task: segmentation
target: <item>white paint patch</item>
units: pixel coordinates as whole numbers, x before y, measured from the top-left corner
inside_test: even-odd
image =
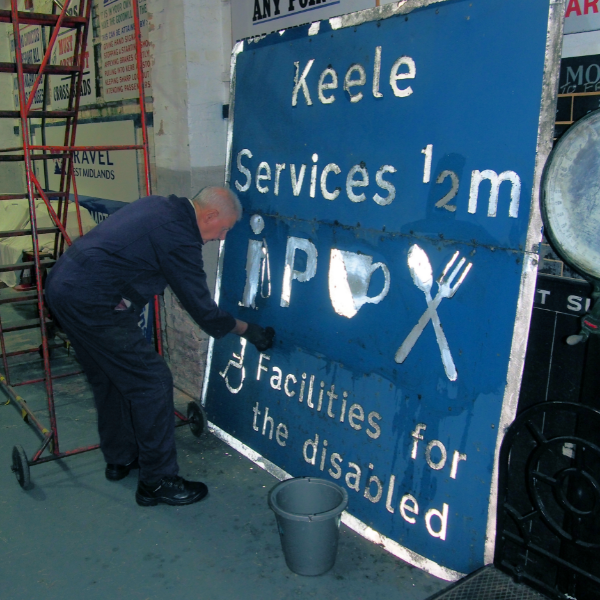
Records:
[[[259,235],[264,228],[265,223],[263,217],[260,215],[256,214],[251,217],[250,222],[251,227],[254,234]]]
[[[332,29],[335,30],[340,29],[342,26],[342,18],[340,17],[335,17],[330,19],[329,18],[329,23]]]
[[[332,304],[336,313],[347,318],[351,318],[357,313],[350,289],[348,285],[346,268],[339,250],[331,249],[331,260],[329,274],[329,288]]]
[[[285,307],[289,306],[291,298],[291,289],[292,281],[306,282],[313,278],[316,274],[318,253],[314,244],[307,239],[290,236],[287,242],[286,249],[284,273],[280,306]],[[297,249],[304,251],[307,256],[305,271],[298,271],[294,269],[295,255]]]
[[[332,305],[337,314],[350,318],[354,317],[360,308],[367,303],[378,304],[388,293],[390,286],[390,274],[386,265],[380,262],[374,263],[372,256],[334,249],[330,253],[329,292]],[[371,297],[367,295],[372,274],[380,267],[384,273],[384,287],[378,295]]]

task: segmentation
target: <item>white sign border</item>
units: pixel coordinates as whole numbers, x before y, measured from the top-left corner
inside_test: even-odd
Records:
[[[506,432],[516,415],[529,332],[538,271],[539,255],[538,249],[542,236],[542,221],[539,203],[540,186],[544,167],[552,148],[562,48],[565,7],[565,0],[549,0],[549,13],[541,104],[538,131],[535,166],[528,228],[525,246],[521,281],[507,375],[507,384],[505,390],[499,424],[492,477],[484,557],[485,564],[492,563],[494,558],[497,516],[498,484],[498,464],[501,445]]]

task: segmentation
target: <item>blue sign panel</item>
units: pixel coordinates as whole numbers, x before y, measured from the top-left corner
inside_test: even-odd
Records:
[[[520,378],[519,348],[526,337],[532,298],[522,291],[532,275],[532,242],[540,234],[533,199],[543,163],[540,148],[549,146],[553,108],[547,66],[556,67],[557,51],[546,57],[546,43],[555,35],[550,0],[453,0],[436,2],[408,2],[275,34],[246,45],[236,58],[230,182],[244,204],[244,217],[229,235],[222,255],[220,305],[241,319],[276,328],[276,345],[264,354],[232,335],[214,344],[205,400],[209,418],[217,427],[292,475],[326,477],[349,489],[349,512],[383,539],[407,551],[398,555],[447,578],[475,570],[489,558],[490,501],[498,436]]]

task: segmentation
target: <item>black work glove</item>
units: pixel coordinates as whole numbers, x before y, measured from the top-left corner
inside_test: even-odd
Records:
[[[253,344],[254,344],[257,349],[262,352],[272,347],[275,334],[275,330],[271,327],[263,328],[255,323],[248,323],[247,329],[245,333],[240,336],[246,339]]]

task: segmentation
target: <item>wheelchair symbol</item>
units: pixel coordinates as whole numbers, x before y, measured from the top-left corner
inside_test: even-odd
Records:
[[[243,382],[245,378],[245,368],[243,365],[247,341],[245,338],[240,338],[241,344],[241,350],[239,355],[233,354],[233,356],[237,361],[230,359],[224,371],[218,373],[224,378],[227,389],[232,393],[235,394],[239,393],[243,385]],[[231,385],[228,379],[228,372],[231,366],[241,371],[241,379],[238,387],[236,388]]]

